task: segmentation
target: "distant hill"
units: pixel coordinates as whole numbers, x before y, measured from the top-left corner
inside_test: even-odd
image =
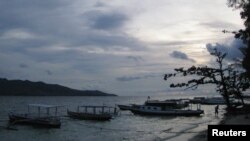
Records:
[[[63,86],[55,84],[47,84],[43,82],[33,82],[26,80],[25,81],[19,80],[9,80],[0,78],[0,97],[1,95],[4,96],[117,96],[113,94],[108,94],[100,91],[94,90],[79,90],[73,89]]]

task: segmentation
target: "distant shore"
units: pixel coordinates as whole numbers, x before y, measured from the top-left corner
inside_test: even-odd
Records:
[[[56,84],[49,84],[42,82],[34,82],[27,80],[8,80],[4,78],[0,78],[0,96],[116,96],[118,95],[106,93],[98,90],[81,90],[75,89],[60,85]]]
[[[219,124],[224,125],[250,125],[250,113],[246,114],[238,115],[225,115],[222,120]],[[204,130],[202,131],[190,139],[188,140],[191,141],[207,141],[207,130]]]

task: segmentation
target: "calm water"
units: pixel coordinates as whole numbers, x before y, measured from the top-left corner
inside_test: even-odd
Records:
[[[136,141],[169,140],[167,139],[174,140],[183,135],[183,140],[186,140],[184,134],[194,135],[196,133],[179,133],[182,132],[197,132],[203,129],[208,124],[215,124],[222,118],[223,110],[222,111],[223,106],[220,107],[220,118],[215,118],[214,113],[214,106],[201,106],[205,111],[204,115],[200,117],[147,117],[135,115],[128,111],[122,111],[119,116],[116,117],[110,121],[100,122],[77,120],[70,119],[66,117],[62,117],[62,125],[60,129],[44,129],[25,126],[15,125],[18,131],[7,130],[1,127],[0,128],[0,137],[1,141],[45,141],[97,141]],[[147,97],[143,97],[0,97],[0,126],[7,126],[8,112],[13,111],[25,112],[27,109],[26,104],[37,103],[59,105],[65,105],[65,108],[60,109],[59,115],[66,115],[66,108],[73,109],[78,105],[101,105],[105,104],[113,107],[116,104],[127,104],[131,103],[140,104],[144,103]],[[156,97],[151,97],[151,99],[155,99],[162,100],[172,98],[181,98],[177,96],[160,96]]]

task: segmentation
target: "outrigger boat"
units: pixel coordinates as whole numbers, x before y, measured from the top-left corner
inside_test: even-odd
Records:
[[[117,110],[116,107],[102,106],[78,106],[77,109],[77,111],[73,111],[67,110],[67,114],[72,118],[86,120],[96,120],[103,121],[110,120],[114,114],[117,114]],[[113,111],[113,112],[111,111],[112,109]],[[85,110],[82,110],[83,109]]]
[[[28,104],[28,113],[23,114],[13,113],[9,113],[9,123],[12,124],[23,124],[35,126],[41,127],[56,128],[60,128],[61,124],[59,117],[57,117],[57,113],[58,107],[62,107],[63,106],[54,105],[36,104]],[[37,108],[38,112],[39,113],[33,114],[30,112],[31,108],[31,107],[33,107]],[[50,109],[54,109],[55,111],[55,112],[52,116],[50,113]],[[44,110],[45,108],[46,112],[45,114],[41,112],[43,108]]]

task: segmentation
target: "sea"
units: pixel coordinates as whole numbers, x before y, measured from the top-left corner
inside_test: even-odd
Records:
[[[214,110],[215,105],[202,105],[201,107],[205,112],[203,115],[196,117],[174,116],[166,117],[143,116],[135,115],[129,111],[119,111],[119,114],[109,121],[102,122],[72,119],[66,116],[67,109],[75,110],[78,105],[100,105],[115,106],[118,104],[142,104],[147,100],[147,96],[129,96],[101,97],[103,96],[95,97],[88,97],[84,96],[80,97],[76,96],[41,96],[0,96],[0,140],[3,141],[158,141],[173,140],[184,141],[188,140],[199,133],[201,131],[207,129],[207,125],[216,124],[222,120],[225,106],[220,106],[219,111],[219,115],[215,117]],[[63,105],[63,107],[58,110],[58,114],[61,118],[62,124],[60,129],[53,129],[39,128],[30,126],[18,125],[11,127],[17,130],[7,130],[8,122],[8,112],[27,112],[27,104],[40,104]],[[186,97],[182,95],[165,95],[163,96],[151,96],[151,99],[160,100],[179,98],[190,98],[190,96]],[[194,110],[197,107],[193,106]]]

